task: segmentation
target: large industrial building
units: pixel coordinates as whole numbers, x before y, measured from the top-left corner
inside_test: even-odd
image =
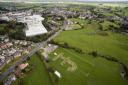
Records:
[[[34,15],[30,16],[26,16],[25,19],[26,27],[26,31],[25,29],[26,36],[33,36],[42,34],[47,33],[47,31],[43,25],[42,23],[42,19],[43,20],[45,19],[43,18],[39,15]]]
[[[44,19],[44,18],[39,15],[32,15],[24,12],[18,13],[10,13],[12,12],[5,14],[4,15],[0,17],[0,20],[4,20],[9,21],[14,20],[18,22],[24,23],[26,26],[25,33],[27,37],[38,35],[42,34],[47,33],[47,31],[43,25],[42,22]]]

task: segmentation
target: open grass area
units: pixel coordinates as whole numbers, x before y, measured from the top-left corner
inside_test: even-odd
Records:
[[[123,12],[124,16],[128,16],[128,9],[127,6],[124,10],[123,8]]]
[[[109,55],[114,57],[116,58],[128,66],[128,48],[127,50],[128,46],[128,36],[126,35],[119,34],[110,32],[106,32],[109,34],[106,36],[98,35],[96,32],[98,31],[95,29],[97,26],[96,24],[92,24],[88,26],[87,25],[86,29],[77,30],[69,31],[65,31],[60,34],[61,35],[56,38],[55,37],[55,41],[61,44],[63,44],[65,42],[69,44],[69,45],[74,47],[79,48],[86,52],[95,51],[96,51],[101,54],[105,55]]]
[[[34,66],[33,70],[30,72],[26,74],[24,74],[24,77],[19,79],[15,82],[15,85],[51,85],[51,80],[50,82],[49,77],[47,72],[45,68],[43,63],[38,56],[39,55],[33,55],[30,60],[31,61],[28,61],[29,64]]]
[[[80,18],[71,18],[70,20],[73,22],[77,22],[83,25],[86,25],[88,22],[88,20],[78,19]]]
[[[69,26],[70,27],[73,29],[80,29],[81,27],[81,26],[77,24],[74,24]]]
[[[116,16],[112,13],[104,13],[105,16]]]
[[[101,24],[103,28],[103,30],[108,30],[110,25],[116,28],[119,28],[119,25],[109,21],[106,20],[102,23]]]
[[[78,19],[71,19],[73,20],[84,24],[84,29],[78,30],[67,31],[63,31],[59,36],[54,39],[54,41],[60,44],[62,44],[66,43],[70,46],[73,47],[78,48],[85,52],[85,54],[81,54],[77,52],[67,48],[58,48],[55,52],[58,54],[63,54],[63,57],[68,58],[74,62],[77,66],[77,68],[76,70],[72,72],[68,71],[68,66],[70,66],[66,63],[62,65],[63,59],[58,59],[55,61],[53,61],[57,56],[54,55],[54,53],[51,53],[50,57],[51,61],[50,64],[54,69],[58,71],[62,74],[62,78],[59,80],[58,85],[127,85],[128,83],[128,81],[123,79],[120,75],[121,70],[121,66],[117,63],[104,59],[106,58],[96,57],[97,58],[90,56],[92,55],[88,55],[89,52],[96,51],[100,54],[103,55],[107,55],[111,56],[115,58],[126,65],[128,67],[128,43],[128,36],[126,35],[116,33],[109,31],[99,31],[98,28],[98,24],[93,22],[90,23],[92,24],[87,24],[86,21],[85,21]],[[106,29],[108,28],[107,26],[113,23],[105,22],[103,23],[102,23]],[[99,32],[105,32],[108,34],[104,36],[104,35],[99,34]]]
[[[67,70],[70,65],[66,64],[62,65],[61,64],[63,61],[60,59],[56,59],[58,60],[52,61],[52,60],[58,56],[55,56],[53,51],[50,56],[50,60],[51,60],[50,64],[53,68],[61,73],[62,77],[62,78],[59,79],[58,85],[127,85],[128,83],[128,81],[122,79],[120,75],[120,65],[116,63],[109,61],[99,57],[95,58],[86,54],[80,54],[72,50],[67,49],[63,48],[59,48],[55,51],[59,56],[59,54],[63,54],[63,57],[68,58],[75,63],[77,67],[75,71],[69,71]]]

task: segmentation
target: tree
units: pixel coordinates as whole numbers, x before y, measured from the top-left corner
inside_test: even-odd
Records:
[[[98,29],[102,31],[103,31],[103,27],[100,23]]]
[[[97,57],[98,55],[97,51],[93,51],[90,53],[93,57]]]
[[[69,47],[68,43],[65,42],[64,45],[65,48],[68,48]]]

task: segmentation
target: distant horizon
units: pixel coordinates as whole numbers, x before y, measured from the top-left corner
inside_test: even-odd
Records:
[[[123,2],[128,1],[128,0],[0,0],[0,2]]]
[[[79,1],[86,1],[84,2],[89,1],[99,1],[97,2],[104,1],[102,2],[106,1],[104,2],[109,2],[113,1],[111,2],[123,1],[128,1],[128,0],[76,0]]]

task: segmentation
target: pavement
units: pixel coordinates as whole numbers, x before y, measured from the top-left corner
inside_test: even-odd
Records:
[[[56,32],[45,41],[41,42],[36,44],[35,48],[31,51],[30,51],[28,55],[24,56],[18,61],[13,65],[5,72],[0,75],[0,81],[1,81],[11,73],[13,73],[15,71],[15,67],[22,63],[22,62],[27,60],[28,57],[30,57],[38,51],[41,49],[39,48],[45,47],[49,41],[50,41],[60,34],[66,26],[66,22],[65,20],[63,25],[61,30],[60,28],[60,30]]]
[[[0,75],[0,81],[4,79],[6,77],[11,73],[14,72],[16,66],[17,66],[22,63],[22,62],[27,60],[27,58],[32,56],[34,54],[39,50],[40,50],[41,47],[45,47],[49,41],[56,37],[58,35],[59,35],[62,30],[60,30],[54,34],[45,41],[41,42],[36,44],[36,49],[35,47],[32,51],[31,50],[29,54],[23,57],[18,61],[15,63],[17,64],[15,64],[8,69],[7,71]]]

